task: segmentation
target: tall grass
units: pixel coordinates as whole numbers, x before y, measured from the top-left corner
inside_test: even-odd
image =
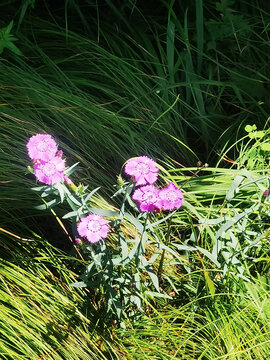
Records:
[[[205,360],[230,359],[267,359],[270,351],[270,332],[269,323],[270,309],[269,288],[263,279],[247,285],[247,295],[240,294],[236,295],[230,294],[216,294],[212,308],[206,305],[202,308],[192,312],[190,303],[184,306],[176,307],[167,306],[163,309],[155,310],[153,315],[146,317],[139,323],[125,331],[121,330],[119,335],[131,359],[201,359]]]
[[[12,236],[1,233],[0,248],[1,263],[0,270],[0,300],[1,314],[0,337],[0,348],[1,358],[6,360],[21,359],[88,359],[117,359],[121,356],[116,347],[112,348],[114,340],[108,331],[104,331],[104,326],[97,326],[96,319],[97,311],[92,303],[87,300],[87,308],[83,305],[86,300],[85,294],[77,290],[73,291],[69,284],[75,280],[75,274],[67,266],[72,260],[44,240],[35,238],[20,240]]]

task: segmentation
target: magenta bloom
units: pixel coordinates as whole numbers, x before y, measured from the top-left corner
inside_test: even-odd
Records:
[[[181,190],[179,189],[171,182],[166,188],[160,189],[159,194],[160,204],[159,204],[161,209],[162,208],[165,210],[171,210],[176,209],[181,207],[183,202],[183,194]]]
[[[78,232],[81,237],[85,237],[90,243],[95,243],[102,239],[107,237],[109,230],[108,221],[103,218],[102,216],[94,214],[90,214],[81,220],[77,226],[77,228]]]
[[[36,161],[38,160],[47,162],[48,161],[55,157],[57,150],[57,145],[51,135],[45,134],[36,134],[31,137],[28,142],[26,146],[28,151],[28,156],[32,159],[30,160]]]
[[[36,177],[39,181],[44,183],[48,185],[52,185],[57,183],[63,180],[64,176],[65,164],[64,160],[58,157],[55,157],[48,161],[49,162],[40,161],[36,164],[34,166],[34,173]]]
[[[132,198],[137,201],[138,201],[139,205],[141,211],[146,212],[146,211],[151,212],[153,212],[156,208],[160,208],[159,203],[160,202],[159,197],[159,190],[153,185],[147,185],[139,188],[134,191]]]
[[[125,173],[133,177],[138,185],[152,184],[157,180],[158,174],[158,168],[156,167],[155,162],[151,159],[145,156],[141,156],[141,157],[129,159],[126,164],[124,169]]]
[[[81,245],[82,244],[82,240],[79,238],[75,238],[75,242],[77,245]]]

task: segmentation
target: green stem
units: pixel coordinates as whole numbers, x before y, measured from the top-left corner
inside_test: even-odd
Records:
[[[147,211],[146,215],[143,229],[141,235],[140,243],[138,247],[136,258],[135,261],[137,269],[138,268],[140,260],[140,256],[144,254],[145,252],[145,248],[143,244],[143,237],[146,230],[148,218],[149,217],[149,213]]]
[[[162,250],[161,258],[158,270],[158,279],[160,283],[163,268],[165,253],[165,249]],[[170,238],[171,228],[171,222],[172,218],[169,218],[168,225],[167,234],[166,232],[164,244],[167,246]]]

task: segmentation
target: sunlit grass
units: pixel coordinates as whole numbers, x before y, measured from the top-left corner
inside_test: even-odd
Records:
[[[112,345],[114,341],[108,331],[103,334],[104,326],[97,326],[96,319],[97,308],[88,301],[87,309],[82,305],[86,300],[85,293],[73,289],[68,285],[75,280],[75,274],[64,265],[72,260],[43,240],[36,238],[19,240],[15,239],[18,244],[14,246],[12,237],[6,238],[5,235],[1,235],[0,247],[2,256],[0,274],[0,305],[1,309],[0,342],[1,359],[73,359],[118,359],[116,346],[112,351]]]
[[[200,308],[196,306],[196,301],[200,302],[204,299],[198,299],[193,303],[178,307],[166,306],[162,309],[154,310],[152,315],[143,319],[139,323],[125,331],[121,330],[119,335],[129,354],[131,359],[207,359],[211,360],[224,359],[267,359],[270,349],[270,331],[269,324],[270,308],[269,289],[266,284],[261,281],[256,281],[255,283],[246,285],[247,294],[216,294],[211,307],[205,305]]]

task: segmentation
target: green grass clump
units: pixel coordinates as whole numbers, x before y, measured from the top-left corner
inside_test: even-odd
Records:
[[[194,304],[190,303],[179,307],[166,306],[162,309],[151,309],[152,315],[143,319],[137,324],[124,331],[119,331],[119,336],[129,355],[127,359],[194,359],[209,360],[228,359],[232,360],[263,359],[267,360],[270,352],[270,307],[269,286],[262,279],[246,285],[245,294],[216,294],[211,307],[207,306],[191,309]]]
[[[104,326],[97,326],[97,312],[94,305],[87,301],[87,294],[73,289],[68,285],[76,279],[74,273],[66,267],[65,262],[71,262],[64,254],[41,239],[35,239],[31,242],[16,240],[17,244],[12,239],[1,235],[0,297],[1,318],[0,331],[0,347],[1,359],[6,360],[22,359],[29,360],[43,359],[43,358],[56,360],[60,359],[85,360],[117,359],[121,357],[116,345],[113,350],[114,341],[108,330],[104,330]],[[86,309],[83,303],[87,303]]]

